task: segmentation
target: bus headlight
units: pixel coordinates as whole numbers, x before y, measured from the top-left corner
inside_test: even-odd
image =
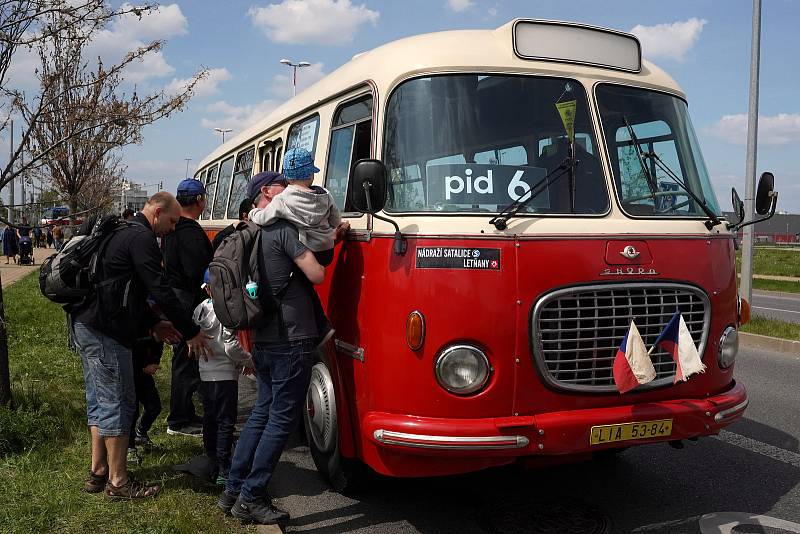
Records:
[[[721,369],[728,369],[734,362],[738,351],[739,343],[737,330],[734,327],[730,326],[724,330],[719,342],[718,355],[718,364]]]
[[[454,345],[444,349],[436,359],[435,370],[437,380],[442,387],[452,393],[460,395],[467,395],[477,392],[485,386],[489,378],[491,370],[488,359],[483,351],[473,346],[465,345]]]

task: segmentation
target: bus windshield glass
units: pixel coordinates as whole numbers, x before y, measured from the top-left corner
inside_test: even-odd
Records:
[[[654,91],[608,84],[597,86],[596,94],[617,193],[623,210],[632,216],[669,217],[706,217],[706,212],[697,200],[704,203],[715,216],[721,214],[689,116],[686,103],[678,97]],[[696,200],[684,190],[684,186],[696,196]]]
[[[570,155],[568,128],[573,129],[575,157],[580,161],[574,172],[574,192],[570,186],[572,179],[569,172],[553,181],[518,213],[541,215],[566,214],[599,215],[609,210],[609,198],[583,87],[575,80],[526,76],[459,74],[412,79],[401,84],[389,98],[386,115],[384,161],[390,173],[388,212],[457,212],[496,213],[517,199],[523,198]]]

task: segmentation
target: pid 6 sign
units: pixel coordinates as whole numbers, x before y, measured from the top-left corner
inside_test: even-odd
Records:
[[[427,166],[427,188],[429,205],[492,205],[505,206],[529,193],[532,187],[539,183],[547,173],[547,169],[536,167],[477,164],[446,164]],[[549,208],[549,196],[546,190],[530,203],[531,207]]]

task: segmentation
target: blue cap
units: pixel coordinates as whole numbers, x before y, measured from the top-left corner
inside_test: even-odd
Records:
[[[193,179],[185,179],[180,182],[177,188],[177,196],[185,196],[204,195],[206,194],[206,190],[203,184],[199,180]]]
[[[272,171],[264,171],[253,176],[248,183],[246,193],[246,197],[253,202],[260,192],[261,187],[276,183],[285,183],[286,179],[282,174]]]
[[[313,158],[309,152],[303,148],[299,147],[295,147],[286,151],[283,160],[283,173],[287,180],[302,180],[311,178],[313,174],[321,170],[314,166]]]

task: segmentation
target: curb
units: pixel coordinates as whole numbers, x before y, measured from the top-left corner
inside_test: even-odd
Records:
[[[742,346],[749,348],[774,351],[789,354],[800,355],[800,341],[796,341],[785,339],[748,333],[739,332],[739,339]]]

